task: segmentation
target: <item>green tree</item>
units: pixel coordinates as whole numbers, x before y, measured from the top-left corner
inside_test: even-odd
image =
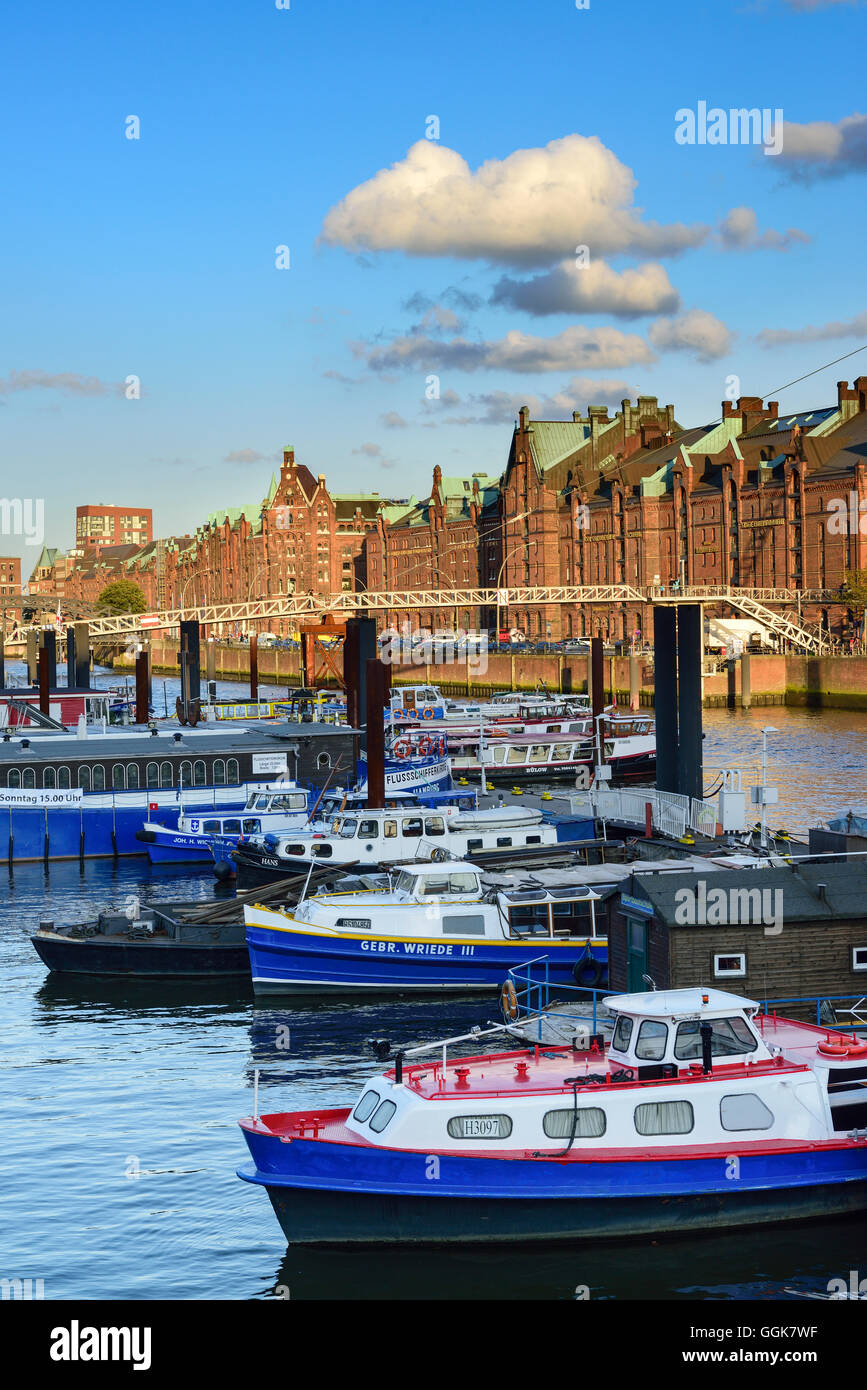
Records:
[[[842,588],[841,597],[848,607],[856,611],[867,608],[867,570],[863,569],[846,572]]]
[[[97,601],[99,609],[107,615],[145,612],[147,605],[145,597],[140,587],[131,580],[123,579],[107,585],[100,594]]]

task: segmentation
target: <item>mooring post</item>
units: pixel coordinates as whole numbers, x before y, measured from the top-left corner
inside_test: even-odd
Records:
[[[250,634],[249,641],[249,669],[250,691],[250,701],[258,701],[258,635],[255,631]]]
[[[49,655],[48,648],[44,646],[38,652],[38,669],[39,703],[40,712],[45,715],[50,715],[50,698],[51,688]]]
[[[390,668],[375,657],[365,662],[366,684],[366,712],[367,776],[367,803],[369,808],[383,808],[385,800],[385,737],[384,714],[390,695]]]
[[[139,725],[147,724],[149,716],[148,670],[149,664],[148,653],[146,649],[142,648],[136,653],[135,672],[136,703],[135,712],[135,722]]]

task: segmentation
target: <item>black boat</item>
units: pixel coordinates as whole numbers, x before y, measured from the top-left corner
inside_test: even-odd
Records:
[[[52,922],[43,922],[30,941],[49,970],[78,974],[172,978],[195,977],[250,976],[242,907],[236,908],[229,920],[196,917],[201,908],[191,908],[190,904],[175,903],[147,906],[134,921],[124,912],[104,911],[93,922],[57,927]],[[222,910],[209,903],[212,915]]]

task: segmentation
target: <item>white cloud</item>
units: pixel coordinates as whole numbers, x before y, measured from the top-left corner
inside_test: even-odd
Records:
[[[457,425],[490,424],[502,425],[516,418],[521,407],[526,404],[530,409],[531,419],[542,420],[560,419],[571,420],[574,411],[581,409],[582,403],[607,406],[612,411],[618,409],[623,399],[638,397],[638,388],[623,380],[574,377],[560,391],[553,394],[540,396],[497,390],[491,392],[468,395],[464,404],[477,413],[449,420],[448,423]]]
[[[660,352],[675,351],[685,351],[693,353],[700,362],[707,362],[723,356],[730,350],[733,335],[723,322],[708,311],[692,309],[673,319],[660,319],[651,326],[648,334],[652,343]]]
[[[770,228],[759,234],[757,216],[754,210],[746,206],[741,206],[730,210],[720,224],[719,232],[722,245],[729,250],[746,250],[765,249],[788,250],[796,243],[808,243],[811,237],[798,229],[790,228],[784,234]]]
[[[30,390],[56,390],[65,394],[89,397],[112,395],[125,395],[125,382],[116,383],[106,382],[96,377],[84,377],[79,374],[70,372],[50,373],[36,369],[16,370],[12,369],[6,379],[0,378],[0,396]]]
[[[642,337],[611,327],[590,328],[582,325],[568,328],[554,337],[542,338],[514,330],[497,340],[480,341],[458,338],[443,342],[411,334],[395,339],[383,348],[357,342],[351,346],[357,356],[364,357],[369,368],[375,371],[416,368],[428,371],[445,368],[463,371],[494,370],[530,373],[588,368],[603,369],[653,361],[655,356]]]
[[[867,312],[864,312],[847,321],[833,321],[820,326],[807,326],[801,329],[791,330],[763,330],[756,335],[758,342],[764,347],[774,347],[797,343],[801,343],[867,335]]]
[[[585,266],[575,260],[566,260],[553,269],[526,281],[518,281],[504,275],[495,286],[491,298],[492,303],[506,305],[537,316],[559,313],[604,313],[630,318],[648,314],[673,313],[680,307],[680,299],[663,266],[656,262],[618,272],[601,260],[592,260]]]
[[[782,151],[774,162],[790,166],[790,176],[807,181],[819,178],[829,178],[867,169],[867,116],[856,113],[836,123],[821,121],[802,124],[784,121]]]
[[[352,250],[399,250],[411,255],[485,259],[518,266],[546,265],[559,261],[579,244],[588,244],[595,255],[619,253],[652,256],[676,253],[707,241],[710,229],[702,224],[662,224],[644,221],[634,202],[636,176],[595,136],[569,134],[541,148],[518,150],[501,159],[488,159],[474,172],[458,152],[424,139],[412,146],[404,158],[353,189],[325,217],[320,240]]]
[[[408,423],[404,417],[395,411],[389,411],[380,417],[382,425],[387,428],[406,428]]]

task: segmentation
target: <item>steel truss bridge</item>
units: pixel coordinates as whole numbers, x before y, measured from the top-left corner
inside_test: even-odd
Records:
[[[809,654],[829,654],[839,646],[837,640],[817,625],[805,622],[799,614],[803,603],[824,604],[839,602],[839,596],[830,590],[761,589],[720,586],[685,586],[674,591],[665,587],[642,589],[626,584],[609,585],[502,588],[471,588],[341,592],[325,596],[283,595],[236,603],[232,602],[165,610],[161,612],[87,617],[92,638],[138,637],[145,632],[176,629],[180,621],[195,620],[204,626],[220,624],[266,624],[273,620],[301,620],[344,619],[357,616],[416,614],[419,610],[486,609],[551,605],[630,605],[695,603],[729,605]],[[24,596],[3,602],[10,607],[30,606],[33,600]],[[49,607],[49,596],[39,596],[45,607]]]

